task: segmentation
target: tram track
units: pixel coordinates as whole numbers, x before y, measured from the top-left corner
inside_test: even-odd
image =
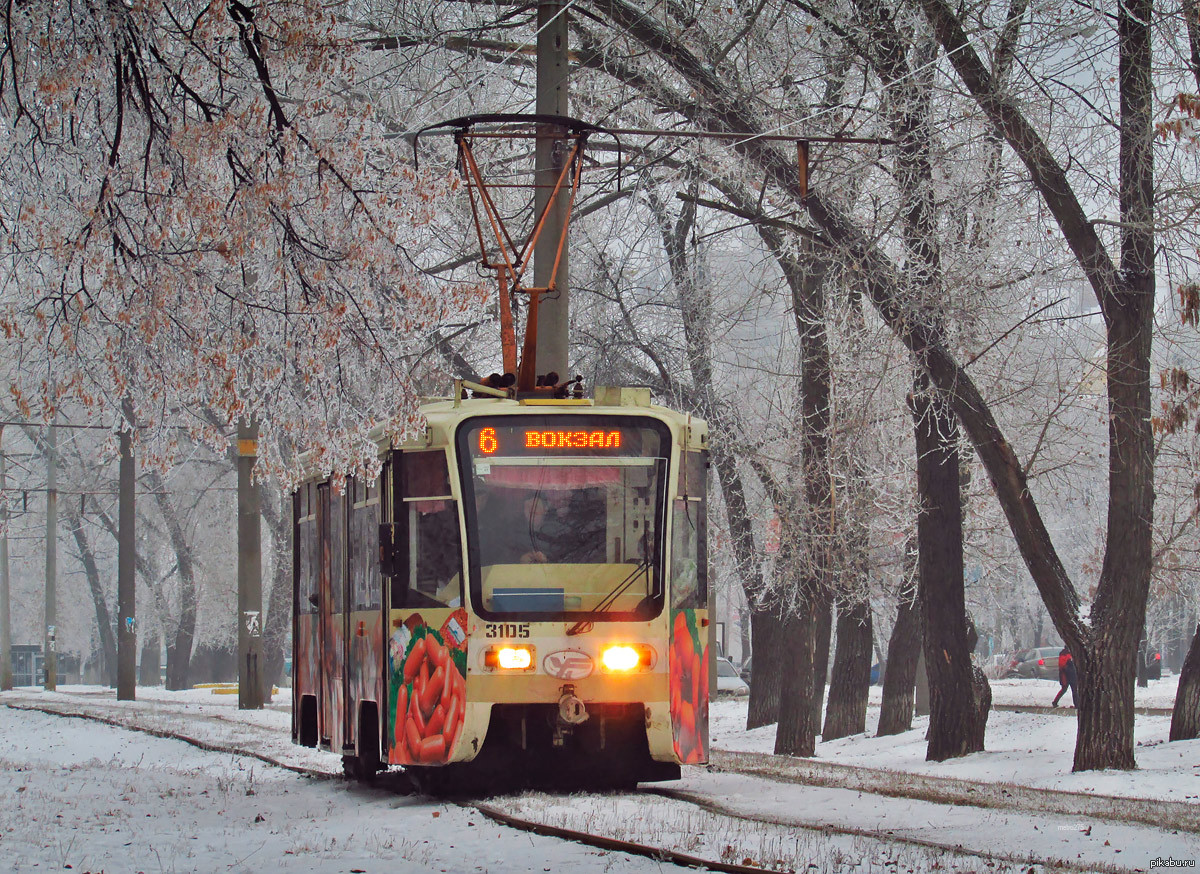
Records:
[[[123,703],[94,700],[33,700],[29,697],[0,699],[9,708],[38,711],[70,718],[82,718],[159,737],[177,739],[206,751],[248,756],[267,764],[315,779],[341,778],[340,771],[295,762],[262,748],[270,742],[279,743],[278,730],[247,722],[179,707],[130,709]],[[766,827],[803,831],[818,839],[835,835],[881,845],[973,859],[992,868],[1014,865],[1013,871],[1039,865],[1046,870],[1124,872],[1140,870],[1113,864],[1081,863],[1057,857],[973,849],[958,843],[926,839],[890,829],[861,828],[830,821],[804,821],[796,817],[750,812],[693,791],[655,786],[619,798],[623,802],[651,808],[659,798],[691,806],[731,824],[752,823]],[[741,873],[749,872],[802,870],[782,860],[769,860],[726,846],[717,858],[624,836],[620,837],[547,821],[551,817],[523,815],[519,798],[461,799],[457,802],[505,826],[609,850],[653,858],[678,866]],[[911,794],[893,792],[878,784],[888,772],[868,772],[857,782],[842,779],[842,788],[883,797],[918,797],[935,803],[972,804],[960,799],[968,787],[959,787],[933,800],[931,788],[940,778],[928,778],[929,784],[906,788]],[[829,787],[834,776],[865,770],[838,766],[824,774],[807,773],[804,760],[789,760],[758,776],[771,781]],[[754,775],[765,770],[764,763],[743,758],[750,754],[714,753],[713,774]],[[217,741],[186,731],[177,721],[183,716],[225,729],[227,736]],[[1028,798],[998,796],[1004,807],[1029,814]],[[615,796],[586,795],[570,796],[583,805]],[[1067,812],[1077,816],[1103,816],[1103,812],[1074,809]],[[389,781],[388,791],[404,792],[406,781]],[[1145,822],[1143,815],[1120,818],[1130,822]],[[967,865],[956,870],[978,870]],[[953,862],[945,869],[955,870]]]

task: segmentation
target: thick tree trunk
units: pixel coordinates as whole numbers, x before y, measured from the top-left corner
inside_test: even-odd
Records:
[[[1173,710],[1169,741],[1197,739],[1200,735],[1200,626],[1198,624],[1180,674]]]
[[[815,756],[816,736],[819,727],[814,719],[813,697],[815,686],[813,681],[816,621],[815,605],[810,602],[800,606],[796,614],[788,617],[783,624],[782,633],[787,642],[779,668],[783,675],[778,724],[774,754],[807,757]]]
[[[1127,644],[1123,654],[1112,639],[1097,637],[1095,645],[1085,650],[1082,658],[1076,656],[1079,696],[1077,707],[1079,723],[1073,769],[1077,771],[1107,768],[1132,769],[1136,767],[1133,751],[1135,662],[1136,656],[1136,631],[1124,636]]]
[[[927,760],[938,761],[983,750],[984,730],[975,701],[963,585],[962,520],[957,424],[950,411],[940,400],[929,397],[927,379],[920,374],[916,381],[913,408],[918,458],[918,549],[920,598],[924,614],[924,652],[930,687],[930,725],[928,737]]]
[[[872,654],[872,619],[870,603],[865,601],[838,601],[837,639],[833,669],[829,690],[829,697],[821,736],[823,742],[865,732]]]
[[[922,626],[922,615],[915,576],[905,581],[901,589],[897,617],[889,643],[883,683],[883,695],[878,730],[880,737],[911,730],[915,704],[915,690],[923,643]]]
[[[784,624],[770,609],[751,607],[751,621],[754,656],[751,668],[751,688],[748,706],[747,730],[778,722],[783,676],[783,661],[787,647],[785,643]]]

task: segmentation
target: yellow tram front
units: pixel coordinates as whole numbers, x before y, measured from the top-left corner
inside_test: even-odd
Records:
[[[702,422],[652,404],[645,389],[598,389],[596,399],[458,399],[424,404],[427,427],[420,440],[397,447],[380,442],[383,471],[377,483],[350,479],[341,491],[327,478],[313,477],[294,496],[293,740],[342,754],[348,772],[368,777],[385,764],[401,764],[416,775],[551,778],[578,785],[673,779],[682,764],[706,761],[709,659],[705,537],[707,429]]]
[[[389,576],[386,761],[411,767],[470,762],[473,773],[521,773],[583,783],[674,779],[680,763],[704,762],[707,756],[708,628],[705,540],[706,428],[699,421],[649,404],[648,392],[611,390],[596,401],[476,400],[426,406],[429,428],[422,446],[400,448],[391,458],[391,517],[385,524],[384,573]]]

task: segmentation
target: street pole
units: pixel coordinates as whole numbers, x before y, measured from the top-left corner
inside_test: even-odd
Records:
[[[6,483],[6,463],[2,445],[3,425],[0,425],[0,690],[7,691],[13,689],[13,678],[11,656],[10,586],[8,554],[8,517],[7,500],[3,493]]]
[[[536,74],[536,112],[540,114],[566,116],[568,112],[568,40],[566,3],[562,0],[542,0],[538,5],[538,28]],[[564,239],[561,258],[555,282],[557,292],[544,297],[539,306],[536,354],[538,375],[557,372],[561,381],[568,379],[569,279],[568,245]],[[543,125],[538,128],[535,156],[535,216],[540,215],[559,177],[568,152],[564,129],[555,125]],[[534,283],[536,287],[547,287],[552,278],[559,242],[566,224],[569,193],[564,185],[549,212],[534,254]]]
[[[137,655],[135,567],[135,472],[131,443],[131,433],[128,426],[119,435],[120,448],[118,525],[118,575],[117,700],[136,700],[136,663]]]
[[[238,529],[239,710],[262,709],[265,699],[261,673],[263,647],[262,629],[261,532],[261,514],[259,490],[251,478],[257,455],[258,422],[241,419],[238,428],[237,452],[238,474]]]
[[[45,615],[44,668],[44,691],[55,691],[57,683],[56,602],[57,489],[56,474],[56,428],[52,423],[48,430],[47,447],[47,501],[44,617]]]

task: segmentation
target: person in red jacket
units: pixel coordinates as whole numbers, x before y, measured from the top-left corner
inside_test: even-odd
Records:
[[[1052,707],[1057,707],[1060,699],[1069,686],[1072,696],[1072,707],[1077,706],[1077,675],[1073,658],[1068,648],[1064,647],[1061,651],[1058,658],[1060,688],[1052,702]]]

